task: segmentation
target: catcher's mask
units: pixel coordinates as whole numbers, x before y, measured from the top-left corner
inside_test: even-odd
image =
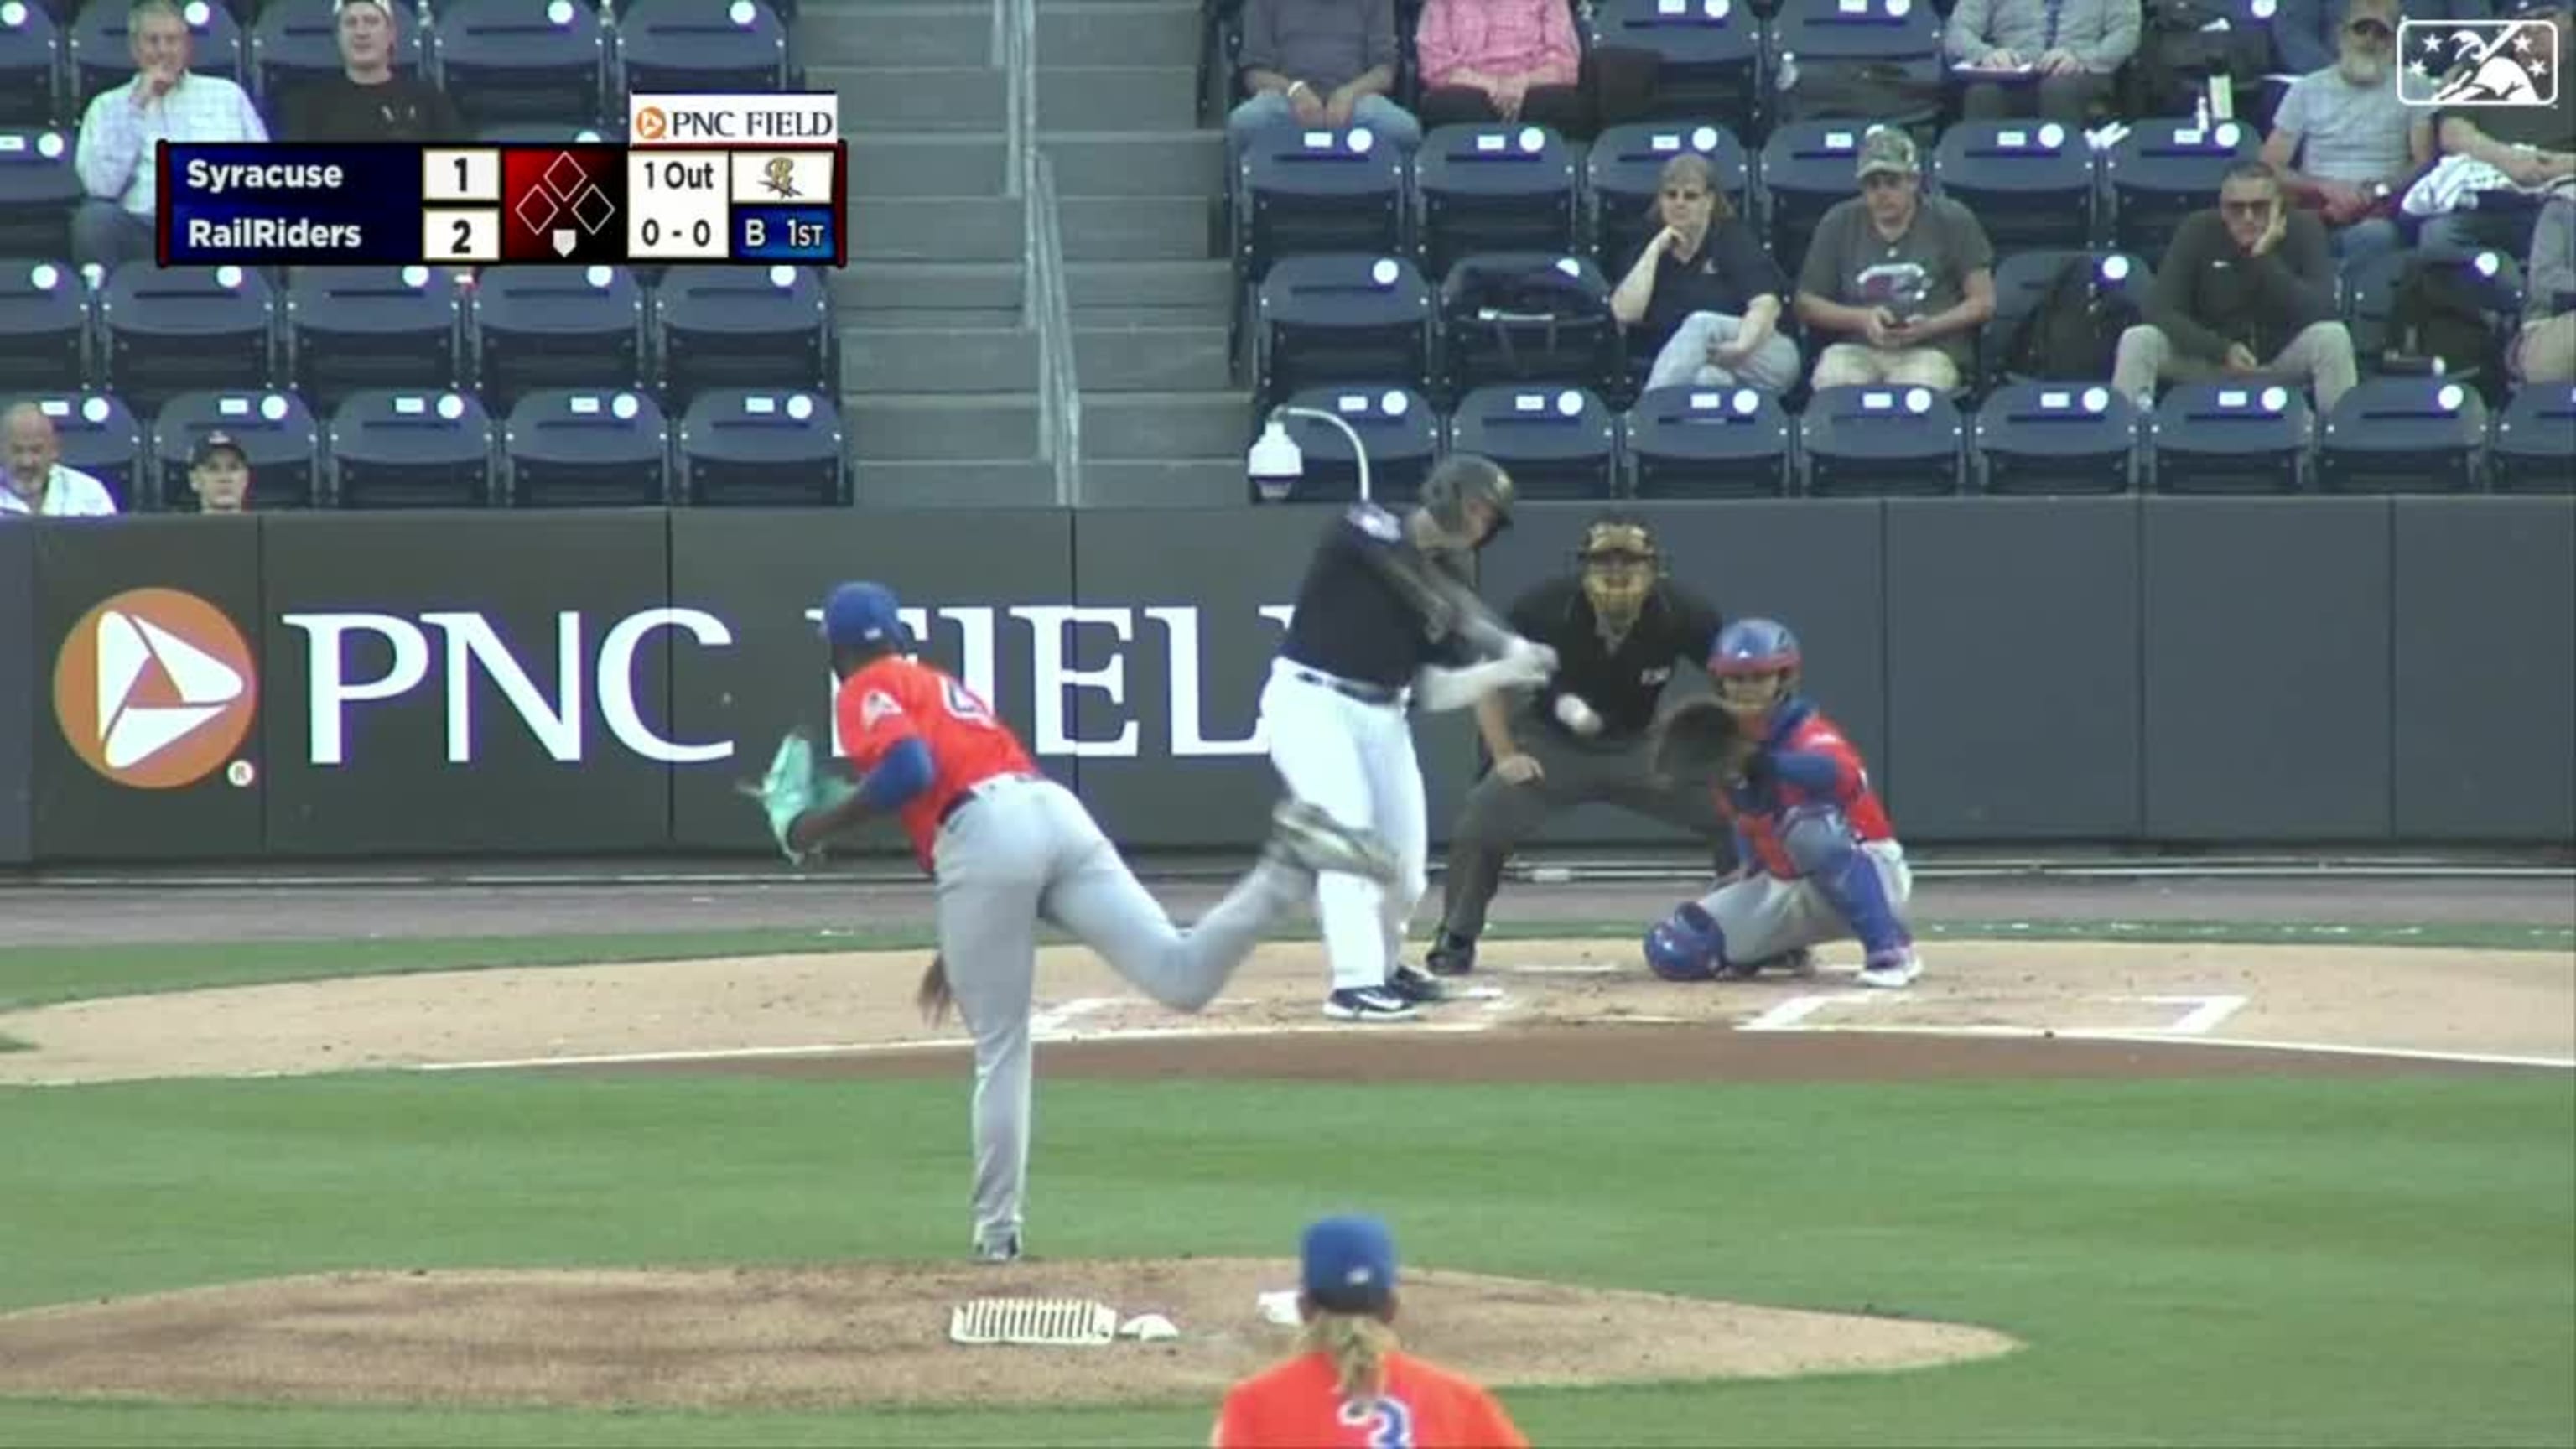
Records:
[[[1419,504],[1443,533],[1456,540],[1467,540],[1470,527],[1469,504],[1481,502],[1489,507],[1493,522],[1485,537],[1469,545],[1478,548],[1511,526],[1517,489],[1506,471],[1490,459],[1474,454],[1452,453],[1433,468],[1419,488]]]
[[[1635,621],[1662,574],[1660,552],[1647,525],[1628,515],[1612,513],[1596,519],[1587,528],[1576,555],[1583,591],[1598,621],[1607,628],[1624,629]]]
[[[1706,666],[1715,683],[1717,699],[1730,713],[1749,718],[1760,718],[1785,701],[1796,691],[1801,662],[1800,647],[1794,635],[1783,625],[1770,619],[1751,618],[1734,621],[1720,631]]]

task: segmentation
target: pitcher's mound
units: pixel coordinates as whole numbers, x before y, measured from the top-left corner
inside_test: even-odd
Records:
[[[968,1264],[886,1264],[672,1271],[419,1271],[314,1275],[0,1315],[0,1393],[197,1400],[688,1407],[820,1407],[868,1404],[1099,1404],[1181,1398],[1213,1403],[1225,1385],[1293,1351],[1295,1330],[1267,1323],[1256,1310],[1261,1293],[1294,1287],[1297,1270],[1289,1261],[1189,1259]],[[1909,1368],[2003,1354],[2017,1341],[1984,1329],[1894,1318],[1791,1311],[1456,1273],[1408,1272],[1399,1330],[1408,1348],[1497,1386],[1589,1384]],[[1160,1313],[1179,1326],[1179,1339],[1088,1347],[959,1347],[947,1339],[952,1308],[978,1297],[1081,1298],[1108,1304],[1123,1317]]]

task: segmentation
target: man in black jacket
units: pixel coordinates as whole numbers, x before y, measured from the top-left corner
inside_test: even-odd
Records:
[[[2113,386],[2148,407],[2158,381],[2290,381],[2312,388],[2317,411],[2327,411],[2357,380],[2350,331],[2337,319],[2335,267],[2326,230],[2314,214],[2288,206],[2278,174],[2266,163],[2251,160],[2232,167],[2223,181],[2218,207],[2184,220],[2155,275],[2144,324],[2127,328],[2118,341]]]
[[[443,91],[418,78],[399,74],[393,68],[398,22],[391,0],[336,0],[334,7],[336,38],[343,62],[343,74],[298,85],[285,96],[279,117],[278,139],[290,142],[438,142],[467,140],[459,114]]]

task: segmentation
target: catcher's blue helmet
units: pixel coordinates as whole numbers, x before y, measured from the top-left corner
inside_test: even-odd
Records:
[[[1713,675],[1795,672],[1800,668],[1801,658],[1799,642],[1787,627],[1773,620],[1762,618],[1746,618],[1729,623],[1720,632],[1713,645],[1706,666]]]

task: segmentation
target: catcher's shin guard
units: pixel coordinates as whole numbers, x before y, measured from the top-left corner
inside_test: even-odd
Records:
[[[1912,940],[1890,900],[1875,861],[1861,848],[1841,810],[1828,806],[1793,809],[1781,824],[1780,839],[1791,860],[1842,917],[1872,962],[1905,954]]]
[[[1679,906],[1672,916],[1650,928],[1643,941],[1643,951],[1650,969],[1663,980],[1682,982],[1702,982],[1715,979],[1726,961],[1723,931],[1699,902],[1691,901]]]

